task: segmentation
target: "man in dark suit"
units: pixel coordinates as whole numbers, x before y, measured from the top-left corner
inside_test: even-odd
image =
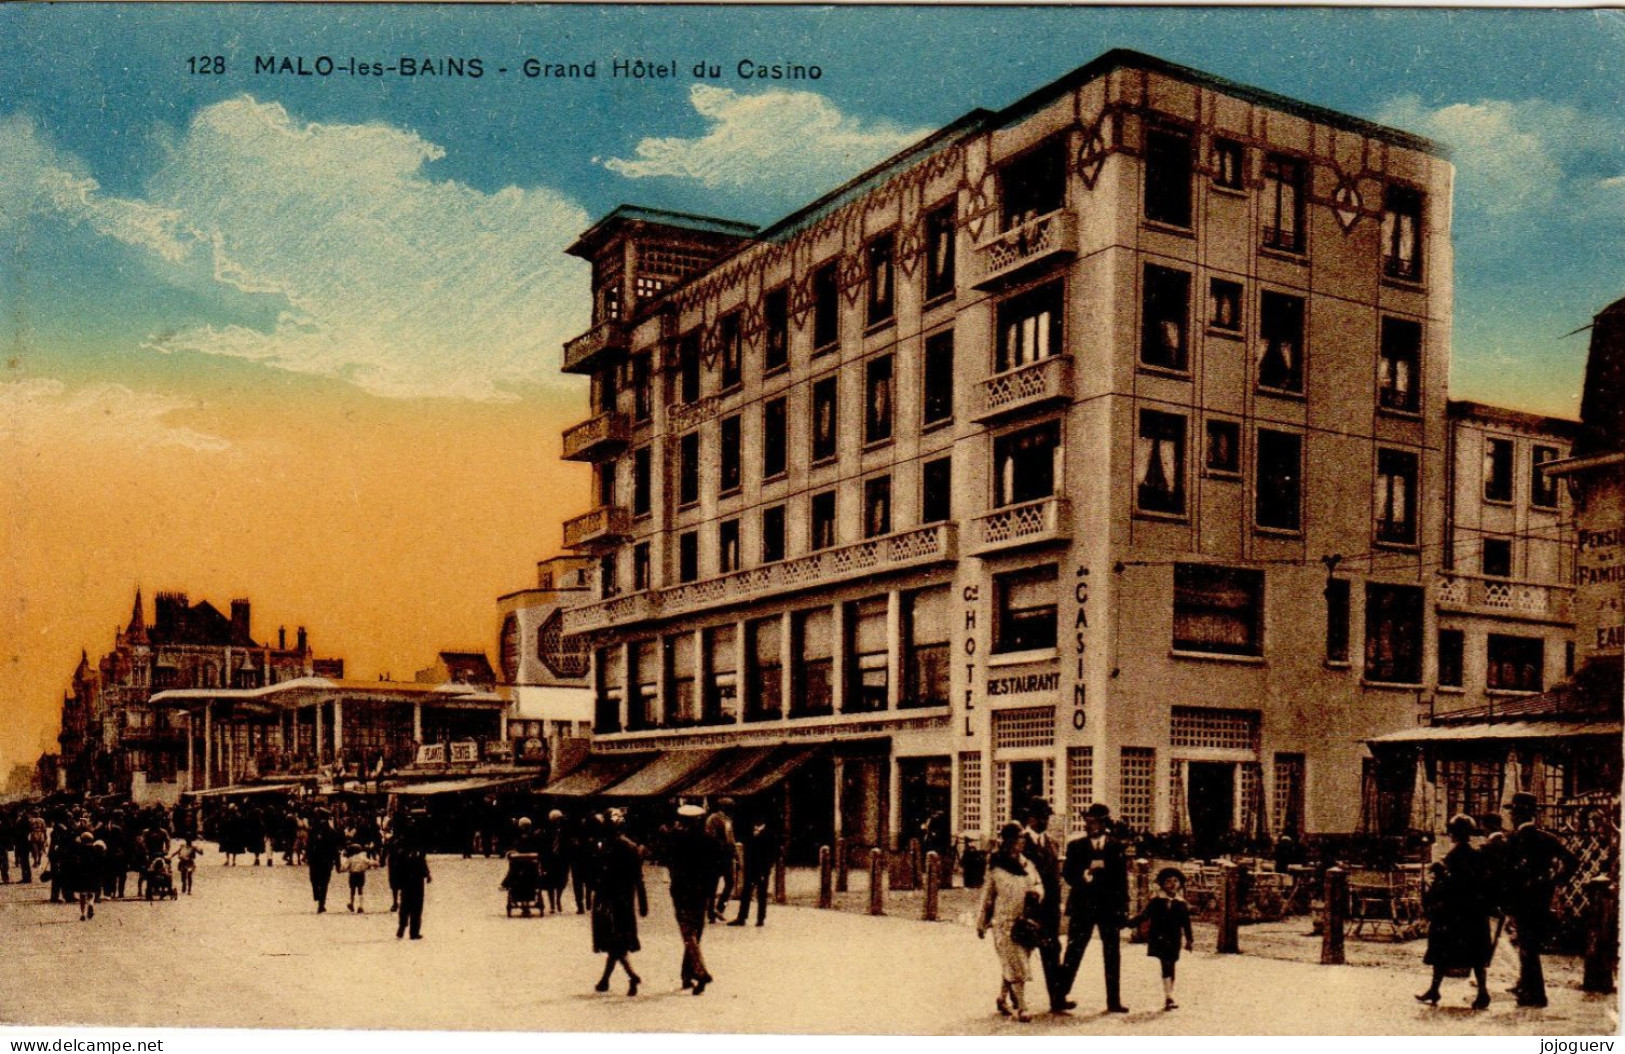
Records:
[[[1504,847],[1506,909],[1514,923],[1520,970],[1515,991],[1519,1007],[1544,1007],[1548,1004],[1540,953],[1552,927],[1551,901],[1557,887],[1572,874],[1578,865],[1577,857],[1555,836],[1536,825],[1537,798],[1529,792],[1515,792],[1508,806],[1514,828]]]
[[[1024,855],[1040,877],[1043,893],[1039,911],[1039,919],[1043,940],[1037,948],[1053,1013],[1062,1013],[1076,1005],[1066,1000],[1065,974],[1060,960],[1061,894],[1060,847],[1048,830],[1053,810],[1046,798],[1036,797],[1029,801],[1024,812],[1026,849]]]
[[[1064,998],[1070,991],[1093,933],[1098,930],[1104,966],[1108,1012],[1127,1013],[1120,999],[1120,932],[1128,912],[1128,869],[1125,847],[1109,833],[1110,810],[1102,803],[1091,804],[1085,816],[1086,834],[1068,843],[1061,875],[1070,887],[1067,910],[1070,920],[1060,995]]]
[[[677,825],[666,841],[665,852],[675,916],[684,947],[681,975],[684,989],[692,988],[694,996],[701,995],[713,979],[706,966],[701,947],[705,924],[715,906],[714,895],[725,864],[726,847],[705,830],[705,811],[696,804],[679,807]]]

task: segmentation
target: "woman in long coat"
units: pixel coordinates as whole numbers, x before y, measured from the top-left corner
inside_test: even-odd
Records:
[[[648,908],[642,865],[642,849],[626,835],[624,812],[612,809],[609,816],[610,832],[596,856],[595,893],[592,906],[591,929],[594,952],[606,955],[604,971],[594,990],[605,993],[617,962],[622,966],[629,980],[628,996],[636,996],[641,979],[630,963],[630,953],[640,950],[638,918],[647,916]]]
[[[1028,900],[1042,896],[1042,883],[1038,872],[1024,856],[1025,837],[1021,824],[1011,821],[1001,827],[999,848],[990,856],[978,918],[977,936],[982,939],[991,929],[994,939],[994,948],[1001,965],[1002,983],[995,1007],[1001,1015],[1014,1015],[1018,1021],[1030,1021],[1025,1005],[1024,988],[1031,972],[1030,963],[1031,947],[1018,942],[1013,935],[1015,924],[1026,916]]]
[[[1440,863],[1434,865],[1428,899],[1428,942],[1424,962],[1433,968],[1430,989],[1416,997],[1421,1002],[1438,1005],[1441,980],[1451,972],[1472,971],[1479,992],[1472,1005],[1473,1010],[1487,1008],[1490,1001],[1486,981],[1486,970],[1492,951],[1490,916],[1494,910],[1491,877],[1482,854],[1469,845],[1478,827],[1471,817],[1459,814],[1450,820],[1447,828],[1453,847]]]

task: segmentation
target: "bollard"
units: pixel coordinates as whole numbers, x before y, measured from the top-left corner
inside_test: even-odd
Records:
[[[776,905],[784,905],[788,903],[787,890],[787,869],[784,857],[780,855],[774,864],[773,887],[773,900]]]
[[[869,871],[870,893],[869,914],[877,916],[885,914],[884,909],[884,868],[885,864],[883,851],[878,847],[871,850]]]
[[[832,854],[830,846],[821,846],[819,850],[819,884],[818,907],[826,909],[833,907],[832,876]]]
[[[843,893],[847,892],[849,888],[849,854],[847,842],[844,837],[838,837],[835,841],[834,853],[835,861],[835,891]]]
[[[1335,866],[1326,870],[1324,882],[1324,902],[1322,920],[1322,937],[1321,964],[1338,965],[1345,963],[1344,946],[1344,928],[1347,909],[1347,873],[1340,867]]]
[[[1584,963],[1582,990],[1590,992],[1609,993],[1615,991],[1614,976],[1619,954],[1618,913],[1617,895],[1610,880],[1604,875],[1597,875],[1586,881],[1585,887],[1589,934]]]
[[[907,884],[903,887],[911,890],[921,888],[923,865],[923,854],[921,841],[917,838],[909,840],[907,858]]]
[[[1227,862],[1221,864],[1221,886],[1220,911],[1216,952],[1223,954],[1239,954],[1239,924],[1241,911],[1240,896],[1240,869],[1235,863]]]
[[[938,921],[938,905],[941,868],[939,855],[933,851],[926,854],[924,860],[924,891],[922,917],[923,921]]]
[[[1134,910],[1136,914],[1143,913],[1150,901],[1151,877],[1150,871],[1151,861],[1144,858],[1136,858],[1133,863],[1134,875]],[[1142,934],[1142,927],[1135,927],[1130,930],[1129,942],[1136,944],[1145,942],[1145,938]]]

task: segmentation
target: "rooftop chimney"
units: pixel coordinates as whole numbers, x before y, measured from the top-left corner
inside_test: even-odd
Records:
[[[250,639],[251,605],[249,600],[241,598],[230,601],[231,621],[233,636],[237,641],[242,642]]]

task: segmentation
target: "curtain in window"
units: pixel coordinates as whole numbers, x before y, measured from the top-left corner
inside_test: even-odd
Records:
[[[950,636],[949,590],[944,588],[934,588],[921,591],[913,595],[910,617],[911,637],[914,644],[923,645],[947,642]]]
[[[1140,504],[1145,507],[1166,511],[1179,511],[1169,507],[1176,504],[1180,487],[1180,445],[1174,428],[1167,422],[1157,419],[1142,421],[1141,432],[1136,445],[1136,475],[1140,491]]]
[[[1191,833],[1191,822],[1189,812],[1189,766],[1187,761],[1175,758],[1170,761],[1171,770],[1170,787],[1171,831],[1176,835],[1185,835]]]

